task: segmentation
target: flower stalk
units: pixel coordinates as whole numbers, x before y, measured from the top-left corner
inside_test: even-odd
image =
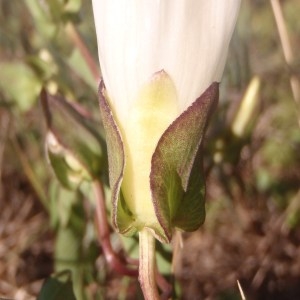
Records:
[[[96,201],[96,215],[95,219],[98,232],[98,239],[101,244],[102,249],[107,263],[111,268],[119,274],[124,275],[135,277],[138,275],[136,268],[131,268],[124,262],[118,256],[113,249],[110,240],[110,232],[107,220],[107,216],[106,211],[104,193],[103,188],[101,182],[95,179],[92,184],[93,189]]]
[[[152,233],[146,228],[139,232],[139,254],[140,258],[139,267],[139,279],[140,283],[144,296],[146,300],[160,300],[159,294],[156,283],[156,273],[155,250],[155,240]]]

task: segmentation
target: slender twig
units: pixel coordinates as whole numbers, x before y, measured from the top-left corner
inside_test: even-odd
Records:
[[[129,268],[126,264],[126,262],[122,261],[119,256],[115,252],[112,247],[110,240],[110,232],[108,224],[105,204],[105,200],[103,188],[101,182],[97,180],[95,180],[92,185],[93,185],[94,194],[96,199],[96,223],[98,231],[98,238],[102,248],[106,261],[111,268],[120,274],[134,277],[138,277],[138,270],[134,268]]]
[[[271,0],[271,3],[275,19],[279,34],[283,50],[284,56],[288,64],[292,63],[294,59],[294,57],[291,45],[289,39],[288,33],[286,25],[282,11],[281,6],[278,0]]]
[[[286,23],[283,14],[281,6],[279,2],[279,0],[271,0],[271,4],[273,11],[280,38],[284,56],[286,62],[288,66],[291,66],[294,61],[294,56],[288,34]],[[298,115],[298,121],[300,127],[300,87],[298,79],[295,75],[291,75],[290,78],[290,84],[294,99],[297,105]]]
[[[80,35],[73,24],[74,23],[69,22],[66,26],[66,30],[68,33],[70,38],[79,50],[86,62],[89,68],[97,83],[100,81],[100,74],[94,59],[89,50],[86,46],[82,39]]]
[[[2,168],[3,164],[4,152],[6,145],[6,143],[8,136],[9,131],[10,115],[4,111],[1,115],[0,130],[0,199],[2,195]]]
[[[155,239],[150,231],[146,228],[145,228],[139,232],[139,258],[140,256],[139,265],[139,279],[140,283],[144,296],[145,300],[156,300],[160,299],[159,296],[158,289],[156,283],[156,274],[155,251]]]
[[[246,300],[246,298],[240,283],[239,280],[237,280],[237,284],[241,295],[242,300]]]

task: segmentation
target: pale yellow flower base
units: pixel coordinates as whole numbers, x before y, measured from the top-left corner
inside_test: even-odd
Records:
[[[147,85],[142,88],[129,112],[127,120],[117,120],[123,139],[125,151],[125,171],[122,186],[122,190],[126,203],[133,214],[137,223],[140,228],[149,227],[154,224],[158,224],[151,198],[150,181],[151,159],[157,144],[163,133],[172,122],[178,115],[179,110],[177,96],[175,87],[171,79],[166,72],[160,71],[153,76]]]

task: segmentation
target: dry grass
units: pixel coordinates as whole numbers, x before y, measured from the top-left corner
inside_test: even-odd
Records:
[[[11,172],[4,170],[2,186],[3,186],[2,196],[0,200],[1,209],[0,216],[0,296],[5,297],[12,298],[17,300],[34,299],[40,289],[43,279],[49,276],[52,271],[53,238],[48,230],[48,220],[47,216],[43,210],[28,182],[21,173]]]

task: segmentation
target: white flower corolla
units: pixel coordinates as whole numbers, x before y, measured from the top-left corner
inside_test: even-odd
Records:
[[[204,92],[212,82],[221,80],[226,60],[229,43],[234,29],[241,0],[93,0],[93,8],[98,44],[98,50],[101,69],[108,97],[109,104],[114,114],[115,119],[120,129],[125,149],[125,169],[122,190],[131,211],[135,214],[137,219],[147,225],[156,221],[152,206],[149,179],[151,167],[151,158],[159,139],[168,126]]]
[[[93,0],[93,6],[98,45],[99,56],[102,74],[107,89],[110,96],[111,103],[119,116],[123,119],[128,118],[128,112],[133,103],[139,90],[149,79],[155,73],[160,70],[165,70],[171,77],[176,87],[181,112],[187,107],[214,81],[220,81],[226,60],[228,47],[239,9],[240,0],[114,0]]]

